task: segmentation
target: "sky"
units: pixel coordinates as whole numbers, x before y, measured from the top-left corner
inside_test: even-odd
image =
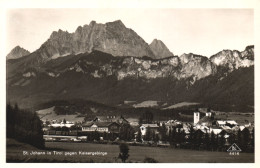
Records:
[[[184,53],[193,53],[209,57],[224,49],[227,49],[243,51],[247,45],[254,45],[254,13],[253,9],[208,9],[142,9],[138,8],[134,9],[121,8],[113,9],[109,8],[75,9],[55,9],[47,8],[36,9],[17,8],[15,9],[9,9],[6,14],[6,54],[10,52],[12,48],[18,45],[32,52],[39,48],[50,36],[52,32],[59,29],[73,33],[78,26],[82,26],[90,23],[93,19],[98,23],[102,23],[111,22],[117,20],[121,20],[127,28],[131,28],[149,44],[156,38],[163,41],[164,43],[174,55],[180,55]]]

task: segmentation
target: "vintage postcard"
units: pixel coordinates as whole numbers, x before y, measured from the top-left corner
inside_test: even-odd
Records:
[[[6,96],[5,110],[6,134],[5,142],[6,152],[6,163],[255,163],[255,51],[254,8],[91,8],[5,8],[5,28]]]

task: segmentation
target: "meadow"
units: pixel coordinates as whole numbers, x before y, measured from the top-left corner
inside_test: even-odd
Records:
[[[82,162],[91,162],[108,163],[121,162],[121,160],[117,159],[119,152],[119,145],[106,144],[84,143],[60,142],[46,142],[46,150],[41,150],[37,149],[26,144],[15,142],[15,146],[13,142],[7,144],[7,162]],[[129,146],[129,157],[127,162],[138,163],[142,162],[147,157],[152,158],[156,160],[160,163],[254,163],[254,153],[241,153],[237,156],[231,155],[227,152],[217,152],[203,151],[180,149],[168,148],[156,147],[134,146]],[[23,151],[27,151],[30,153],[33,151],[39,152],[43,152],[47,153],[47,151],[51,152],[51,155],[23,155]],[[79,154],[80,150],[82,152],[98,152],[104,154],[98,155],[81,155]],[[54,155],[54,151],[61,153]]]

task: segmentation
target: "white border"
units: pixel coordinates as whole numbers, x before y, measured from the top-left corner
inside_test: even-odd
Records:
[[[260,81],[258,75],[260,71],[259,67],[258,67],[260,59],[258,56],[259,50],[259,41],[260,33],[259,35],[260,25],[260,0],[186,0],[36,0],[0,0],[0,20],[1,24],[0,29],[0,42],[1,46],[0,53],[0,64],[1,69],[0,74],[1,78],[0,87],[0,91],[1,95],[0,100],[0,146],[0,167],[26,167],[30,166],[45,167],[55,167],[59,166],[66,167],[71,167],[71,164],[58,164],[54,163],[48,164],[20,164],[22,163],[14,164],[6,164],[5,161],[5,109],[6,105],[5,100],[6,91],[5,86],[6,73],[5,60],[5,41],[5,9],[10,8],[255,8],[255,15],[254,13],[255,24],[254,34],[255,40],[255,113],[256,133],[258,132],[260,115],[258,102],[260,102],[258,97],[259,95],[259,87]],[[184,164],[123,164],[125,165],[117,164],[88,164],[90,165],[83,164],[76,164],[77,167],[96,166],[100,167],[106,166],[113,167],[118,166],[130,167],[134,166],[141,167],[147,166],[152,167],[158,166],[175,167],[213,167],[229,167],[233,166],[240,167],[257,167],[259,164],[259,144],[257,143],[259,140],[259,134],[256,134],[255,164]]]

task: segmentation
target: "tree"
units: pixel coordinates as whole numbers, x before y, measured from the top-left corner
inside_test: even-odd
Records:
[[[176,129],[174,126],[171,130],[171,138],[170,136],[169,141],[170,145],[174,146],[176,143],[176,136],[177,138],[176,134],[177,136]]]
[[[254,130],[254,127],[252,131],[251,144],[253,147],[253,149],[255,144],[253,143],[255,143],[254,140],[255,136],[254,138],[255,135]]]
[[[51,124],[50,121],[46,120],[45,125],[46,123],[46,127],[47,126]]]
[[[94,132],[90,132],[89,134],[88,132],[87,139],[89,141],[93,141],[94,139]]]
[[[113,133],[110,133],[108,134],[108,138],[110,141],[114,141],[116,138],[116,134],[112,132]]]
[[[16,139],[16,140],[30,144],[38,148],[44,148],[44,143],[42,127],[42,123],[41,121],[35,112],[28,111],[20,109],[16,103],[14,107],[11,106],[11,104],[7,104],[6,110],[7,110],[6,114],[7,128],[7,137]]]
[[[183,143],[185,142],[185,137],[186,135],[183,129],[180,133],[180,142]]]
[[[143,121],[142,117],[140,117],[138,122],[140,126],[141,125],[143,124]]]
[[[61,131],[61,127],[54,127],[55,131]]]
[[[134,137],[134,129],[129,125],[131,124],[125,124],[121,125],[121,126],[119,130],[119,137],[121,140],[125,140],[129,141],[133,139]]]
[[[209,150],[210,146],[210,140],[209,135],[210,134],[206,133],[204,138],[204,142],[203,142],[207,150]]]
[[[181,139],[180,135],[181,137],[180,132],[179,130],[177,133],[176,131],[175,138],[175,145],[177,143],[178,145],[181,141]]]
[[[94,135],[94,140],[99,141],[100,139],[100,135],[98,131],[95,131],[93,137]]]
[[[219,141],[218,146],[220,149],[224,149],[223,148],[225,144],[225,136],[224,138],[225,134],[223,131],[220,133],[220,138]]]
[[[137,142],[142,142],[142,136],[141,138],[142,134],[141,136],[141,130],[139,128],[138,131],[136,139]]]
[[[161,139],[162,141],[166,141],[167,139],[167,135],[166,134],[167,130],[164,122],[160,128]]]
[[[69,131],[69,128],[65,126],[63,126],[62,128],[61,126],[61,131]]]
[[[107,132],[104,132],[103,135],[103,140],[108,140],[108,136]]]
[[[211,119],[214,120],[215,116],[215,112],[211,113]]]
[[[212,150],[215,150],[216,146],[216,140],[214,132],[212,130],[210,138],[210,145]]]
[[[172,145],[173,136],[172,135],[172,128],[170,128],[169,131],[168,140],[171,145]]]
[[[146,132],[145,137],[144,135],[144,140],[149,141],[151,140],[151,136],[152,132],[151,133],[151,129],[148,125]]]
[[[52,131],[54,130],[55,132],[55,127],[51,126],[50,125],[49,130]]]
[[[195,146],[199,148],[200,150],[200,146],[202,142],[203,132],[201,130],[197,130],[195,133],[195,140],[194,138],[195,142]]]
[[[129,156],[128,152],[129,154],[129,148],[127,144],[126,143],[122,143],[119,145],[120,151],[119,156],[118,156],[122,161],[124,164],[126,160],[127,160]]]
[[[155,135],[154,142],[157,143],[158,143],[159,139],[159,135],[156,133]]]
[[[189,135],[188,142],[192,143],[193,145],[194,139],[194,129],[192,125],[191,125],[189,130],[190,134]]]
[[[246,128],[244,128],[242,132],[242,143],[241,141],[242,145],[242,149],[243,147],[245,151],[246,150],[248,145],[250,141],[250,131]]]
[[[238,145],[238,146],[242,146],[241,139],[242,141],[242,134],[240,129],[239,129],[237,134],[236,141]]]
[[[153,119],[153,113],[147,110],[146,109],[145,114],[144,112],[141,118],[142,118],[142,123],[147,124],[148,124],[152,123]],[[139,121],[140,123],[140,120]]]

